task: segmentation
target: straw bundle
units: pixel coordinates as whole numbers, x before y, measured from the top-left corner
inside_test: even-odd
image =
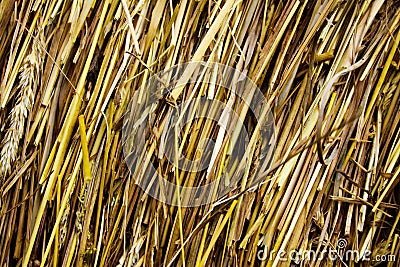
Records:
[[[394,259],[400,256],[399,224],[400,86],[400,1],[358,1],[308,0],[271,1],[141,0],[134,1],[24,0],[20,1],[4,0],[0,2],[0,119],[1,123],[0,172],[1,177],[0,262],[2,266],[298,266],[398,266]],[[228,152],[229,135],[220,135],[220,127],[206,119],[195,119],[185,126],[177,139],[170,142],[189,158],[196,158],[200,140],[211,139],[221,146],[214,156],[215,163],[209,171],[194,172],[177,170],[159,152],[163,133],[168,125],[169,115],[181,102],[205,96],[237,109],[249,134],[248,158],[242,161],[240,178],[223,198],[214,198],[204,205],[189,207],[178,201],[173,206],[155,199],[138,185],[151,162],[165,179],[181,186],[198,187],[225,176],[224,162],[232,156]],[[143,150],[136,154],[140,158],[131,165],[124,152],[125,141],[123,134],[127,114],[141,113],[139,97],[150,97],[146,82],[156,74],[182,63],[200,61],[210,64],[216,62],[236,69],[253,81],[267,101],[274,118],[276,143],[269,167],[260,173],[262,180],[252,183],[263,156],[261,152],[264,144],[257,139],[258,122],[230,93],[211,84],[199,82],[174,88],[148,112],[149,119],[143,122]],[[276,251],[290,252],[295,251],[314,251],[317,257],[282,260]],[[368,259],[349,259],[345,251],[355,251],[362,255],[370,254]],[[333,251],[334,258],[325,251]]]

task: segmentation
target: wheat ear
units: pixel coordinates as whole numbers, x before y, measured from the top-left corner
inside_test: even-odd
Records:
[[[30,53],[24,60],[24,62],[20,69],[19,80],[17,87],[18,94],[16,104],[12,109],[8,117],[11,126],[8,128],[3,141],[3,146],[0,153],[0,175],[7,175],[11,168],[11,164],[17,159],[19,143],[24,134],[26,119],[31,110],[34,103],[36,90],[38,86],[38,80],[42,61],[44,53],[43,38],[42,32],[33,42]]]

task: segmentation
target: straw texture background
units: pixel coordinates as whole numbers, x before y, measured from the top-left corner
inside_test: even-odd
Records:
[[[0,5],[0,197],[0,266],[292,266],[358,266],[355,261],[344,258],[331,259],[322,251],[336,248],[345,240],[345,248],[362,252],[371,251],[371,261],[362,262],[361,266],[398,266],[398,262],[379,262],[377,255],[400,255],[399,225],[400,85],[400,2],[393,0],[327,0],[249,1],[227,0],[136,1],[84,0],[1,0]],[[235,68],[247,74],[262,91],[271,107],[275,118],[277,142],[271,169],[257,188],[249,188],[247,183],[257,162],[257,143],[252,147],[254,154],[243,177],[225,200],[193,208],[166,205],[145,194],[136,184],[125,163],[121,133],[126,107],[135,92],[147,93],[143,85],[151,75],[180,63],[191,61],[218,62]],[[214,124],[199,120],[186,133],[191,139],[185,153],[194,154],[196,141],[216,135]],[[265,253],[274,250],[314,250],[322,259],[286,262]],[[176,175],[166,166],[166,178],[184,185],[198,186],[206,182],[201,174],[182,172]],[[172,102],[208,93],[212,90],[207,84],[196,87],[186,87],[170,96]],[[147,140],[156,140],[165,120],[162,110],[171,109],[173,105],[167,101],[154,111],[159,121]],[[227,103],[228,97],[220,96],[220,100]],[[246,117],[250,128],[255,124]],[[223,148],[218,157],[224,158]],[[258,259],[265,254],[265,260]]]

